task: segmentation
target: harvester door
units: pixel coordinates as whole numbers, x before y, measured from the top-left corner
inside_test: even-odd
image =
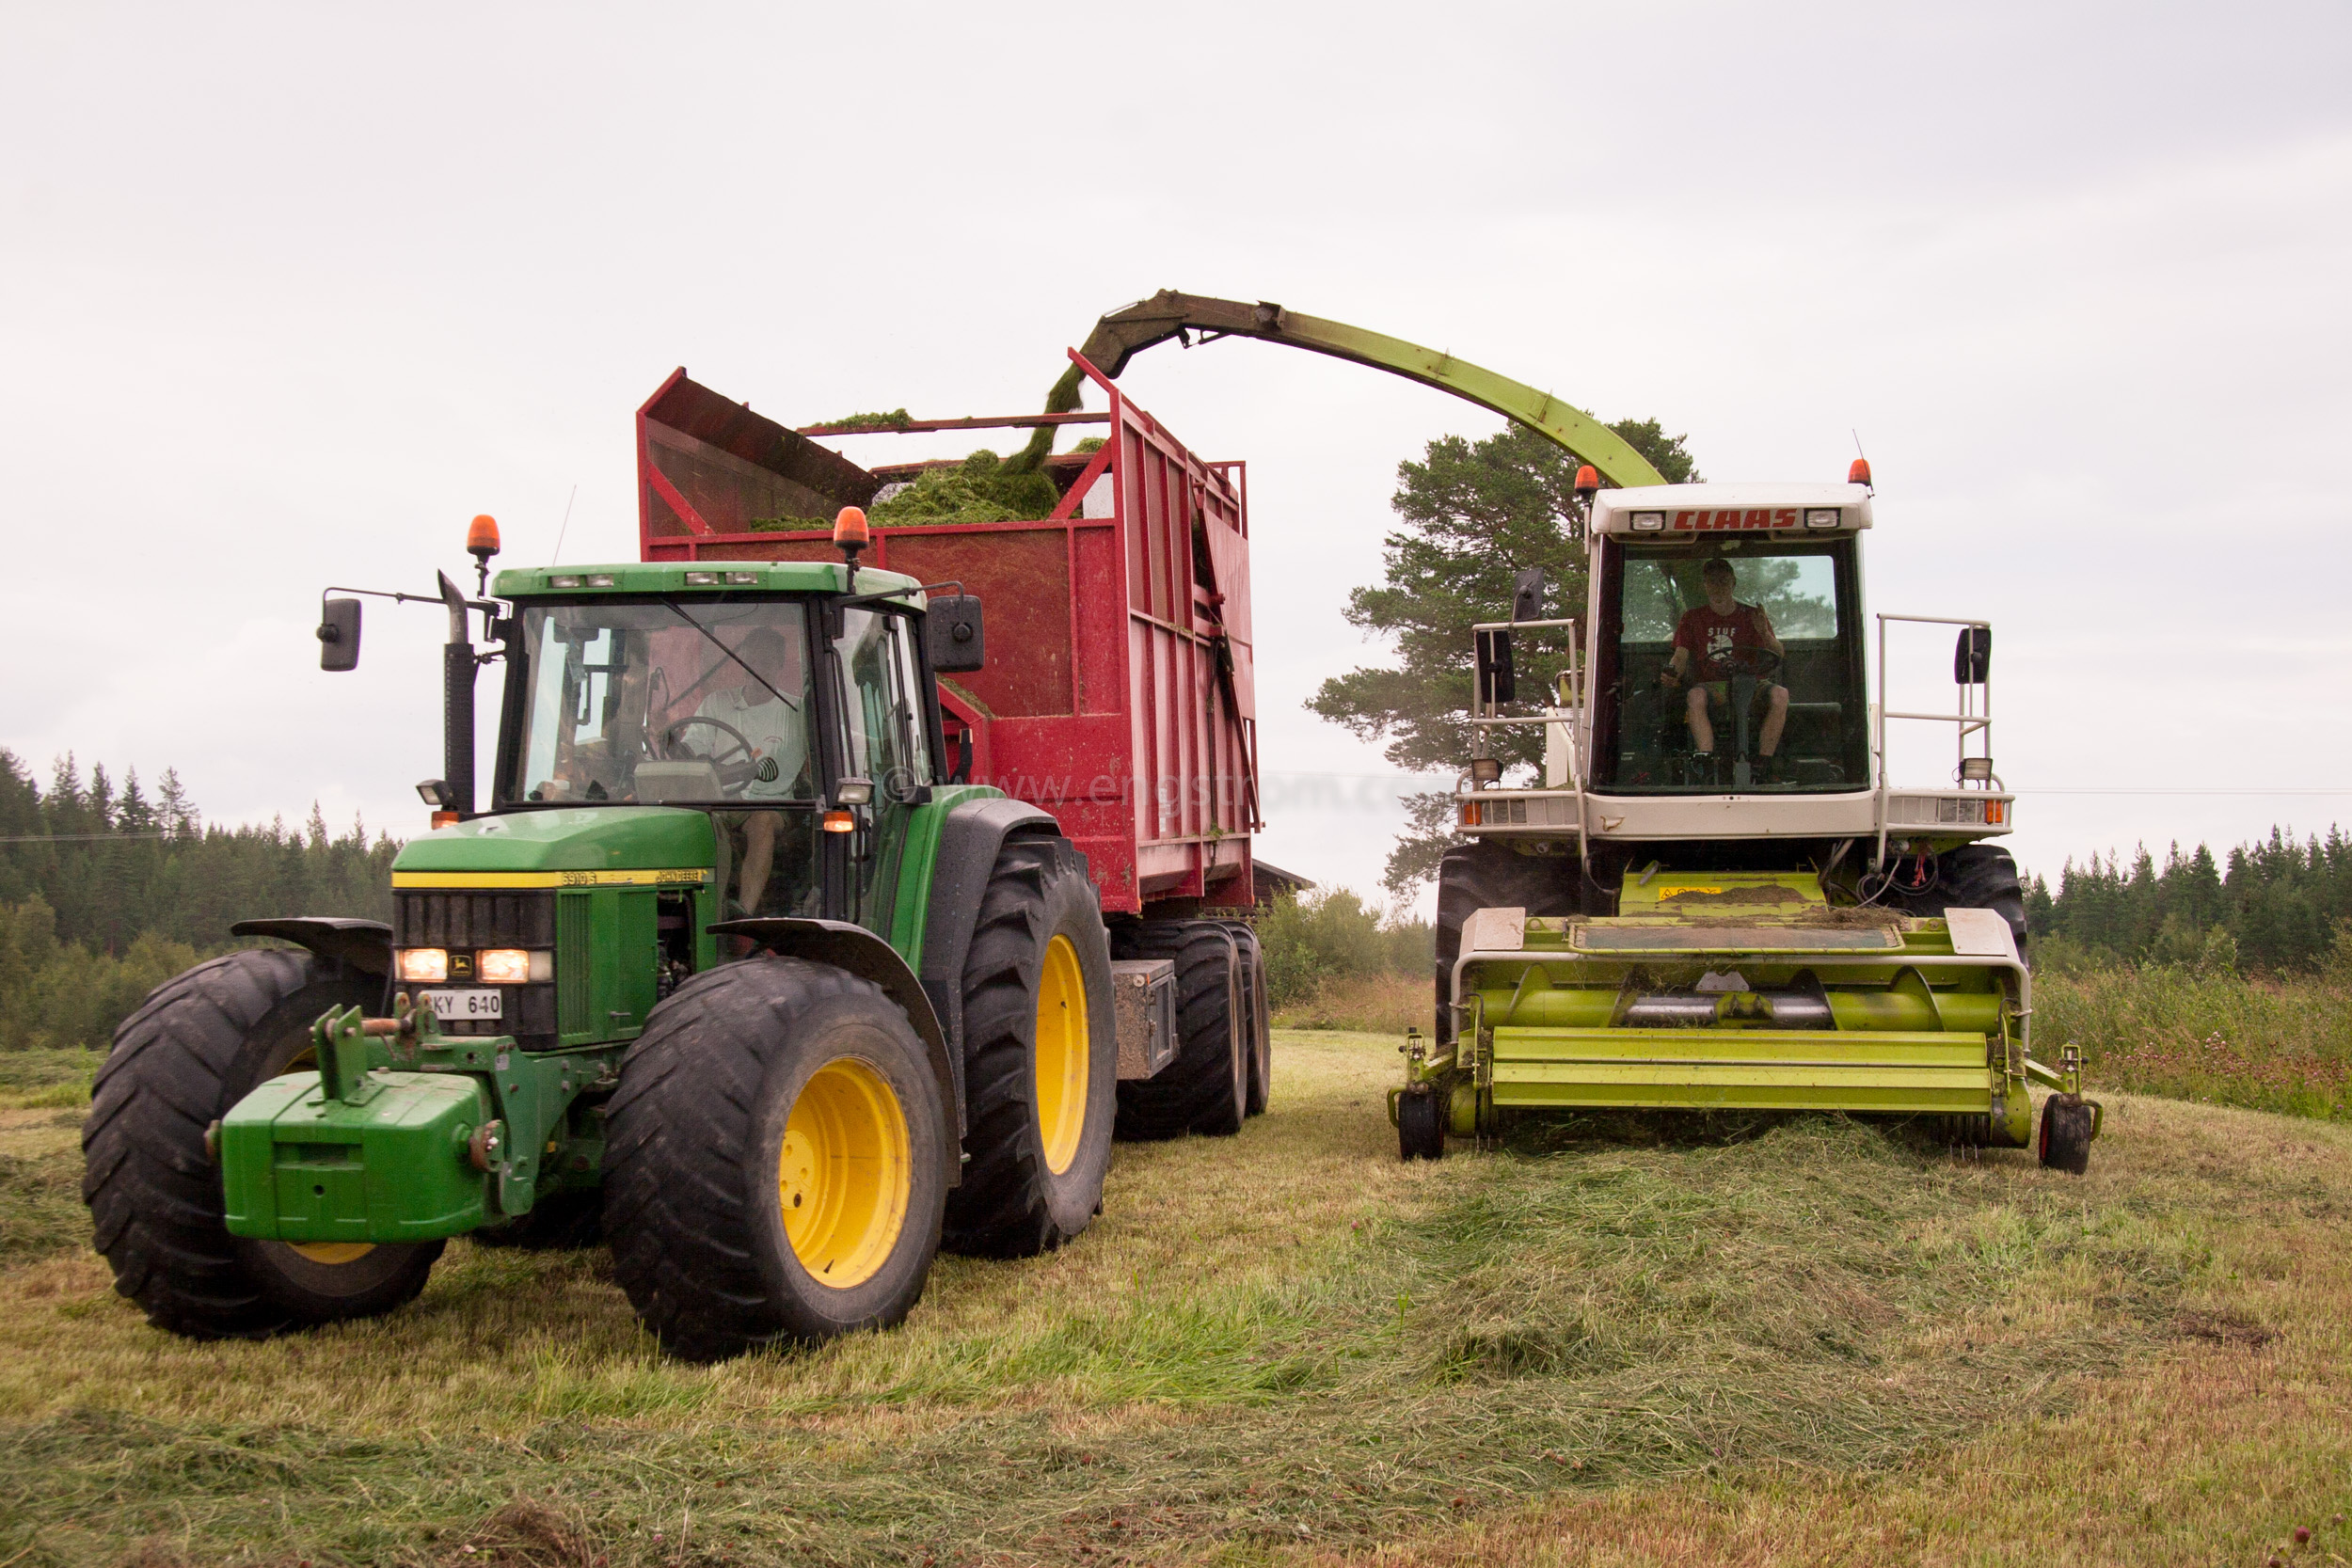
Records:
[[[932,773],[910,621],[907,616],[853,607],[844,611],[838,664],[844,677],[845,759],[849,775],[872,781],[872,802],[859,809],[864,819],[854,840],[850,871],[854,921],[886,939],[890,933],[900,862],[911,809],[926,800]]]

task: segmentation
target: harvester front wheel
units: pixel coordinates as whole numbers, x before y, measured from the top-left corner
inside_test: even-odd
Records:
[[[2075,1097],[2053,1094],[2044,1102],[2039,1132],[2038,1157],[2043,1166],[2077,1175],[2086,1174],[2095,1118],[2090,1106]]]
[[[999,854],[983,897],[962,974],[968,1164],[947,1200],[943,1243],[956,1252],[993,1257],[1029,1257],[1057,1247],[1084,1231],[1098,1210],[1109,1162],[1116,1106],[1118,1054],[1108,942],[1095,889],[1076,850],[1063,840],[1007,843]]]
[[[769,955],[726,964],[691,979],[656,1007],[625,1061],[608,1114],[604,1223],[620,1285],[666,1350],[686,1359],[711,1362],[774,1341],[811,1341],[900,1323],[920,1295],[937,1248],[946,1186],[942,1101],[922,1044],[903,1011],[874,983],[809,960]]]
[[[1496,841],[1479,841],[1447,849],[1440,860],[1435,935],[1435,1037],[1441,1046],[1454,1039],[1454,1022],[1451,1008],[1454,964],[1459,956],[1463,928],[1470,914],[1483,908],[1522,908],[1528,915],[1551,917],[1581,913],[1581,866],[1573,860],[1523,855]]]
[[[1947,907],[1990,910],[2001,914],[2010,929],[2021,958],[2027,953],[2027,932],[2024,889],[2013,859],[2008,849],[1990,844],[1975,843],[1959,846],[1937,858],[1935,888],[1904,900],[1907,913],[1940,919]]]
[[[1132,958],[1168,958],[1175,962],[1177,1055],[1152,1079],[1122,1081],[1118,1086],[1118,1132],[1126,1139],[1153,1140],[1180,1137],[1188,1132],[1219,1136],[1238,1133],[1247,1117],[1248,1060],[1238,1017],[1236,946],[1232,931],[1214,920],[1147,923],[1123,938],[1123,951]]]
[[[421,1292],[443,1243],[298,1244],[234,1237],[226,1230],[223,1178],[207,1147],[207,1130],[255,1087],[310,1057],[311,1023],[329,1008],[381,1006],[383,982],[305,953],[245,950],[199,966],[159,986],[119,1027],[94,1085],[83,1138],[86,1160],[84,1196],[91,1211],[96,1245],[113,1269],[118,1292],[138,1304],[154,1325],[194,1338],[261,1338],[281,1330],[382,1314]]]
[[[1263,1115],[1270,1101],[1271,1045],[1270,1035],[1270,1011],[1263,950],[1254,928],[1243,922],[1227,922],[1227,927],[1234,937],[1247,1062],[1246,1115]]]

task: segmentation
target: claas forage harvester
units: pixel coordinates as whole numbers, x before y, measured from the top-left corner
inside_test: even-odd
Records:
[[[165,983],[121,1026],[97,1080],[84,1138],[95,1236],[120,1290],[162,1327],[193,1337],[250,1336],[386,1311],[418,1295],[449,1238],[528,1247],[609,1241],[619,1283],[665,1348],[698,1360],[899,1322],[921,1294],[936,1248],[1020,1257],[1069,1243],[1099,1213],[1113,1136],[1232,1135],[1266,1102],[1270,1066],[1261,956],[1238,911],[1252,904],[1256,790],[1244,493],[1239,464],[1204,464],[1098,376],[1108,409],[993,423],[1100,422],[1105,443],[1041,463],[1059,503],[1030,520],[869,526],[862,509],[924,465],[868,469],[678,373],[638,414],[641,562],[500,571],[495,524],[477,518],[471,595],[444,577],[446,738],[443,776],[421,784],[436,828],[401,849],[391,872],[393,921],[284,915],[235,928],[285,945],[230,954]],[[475,800],[475,683],[485,667],[502,677],[486,810]],[[357,662],[361,600],[330,596],[319,629],[328,670]]]

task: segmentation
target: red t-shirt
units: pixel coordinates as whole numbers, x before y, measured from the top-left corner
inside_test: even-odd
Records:
[[[1736,603],[1730,614],[1718,614],[1709,605],[1703,603],[1682,613],[1676,629],[1674,646],[1690,651],[1695,678],[1704,681],[1726,680],[1737,672],[1729,657],[1735,649],[1758,648],[1764,645],[1757,624],[1757,606]]]

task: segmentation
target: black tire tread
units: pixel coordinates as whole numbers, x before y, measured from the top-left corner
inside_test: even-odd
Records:
[[[1233,1084],[1232,968],[1236,949],[1231,933],[1217,921],[1150,922],[1128,932],[1123,942],[1131,957],[1171,958],[1175,964],[1178,1048],[1175,1058],[1152,1079],[1121,1081],[1119,1085],[1117,1128],[1120,1137],[1143,1141],[1172,1139],[1192,1132],[1221,1136],[1237,1132],[1246,1117],[1247,1085],[1237,1094]]]
[[[1460,953],[1462,932],[1469,916],[1478,909],[1518,907],[1534,916],[1556,917],[1581,913],[1581,872],[1576,863],[1520,855],[1502,844],[1481,840],[1447,849],[1439,864],[1434,970],[1434,1036],[1439,1046],[1451,1042],[1455,1033],[1450,1004],[1453,967]]]

